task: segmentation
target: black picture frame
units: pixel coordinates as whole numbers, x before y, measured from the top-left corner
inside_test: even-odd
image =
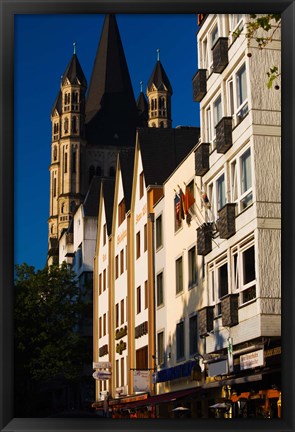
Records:
[[[156,431],[203,430],[209,431],[241,429],[255,431],[295,431],[294,400],[294,351],[295,343],[293,330],[294,326],[294,263],[294,176],[292,170],[295,166],[294,161],[294,117],[295,35],[295,11],[294,0],[285,1],[259,0],[253,2],[227,0],[223,1],[205,0],[194,1],[134,0],[100,0],[96,1],[68,0],[42,0],[20,1],[0,0],[0,53],[1,57],[0,90],[0,223],[0,345],[1,349],[0,372],[0,423],[1,431],[81,431],[96,430],[112,432],[126,430]],[[282,337],[283,341],[282,364],[283,418],[270,420],[249,419],[213,420],[209,419],[173,421],[169,419],[125,421],[94,419],[53,419],[13,418],[13,390],[14,386],[13,367],[13,278],[14,256],[13,252],[14,236],[13,230],[14,200],[14,149],[13,106],[14,94],[13,81],[14,64],[13,55],[14,33],[14,16],[18,14],[87,13],[108,13],[106,12],[129,13],[220,13],[236,12],[282,13],[282,196]]]

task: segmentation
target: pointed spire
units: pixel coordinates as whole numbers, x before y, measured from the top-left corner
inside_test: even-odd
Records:
[[[148,103],[145,96],[143,92],[143,83],[144,82],[140,81],[140,85],[141,89],[139,96],[136,103],[138,111],[138,126],[144,127],[148,125]]]
[[[80,64],[77,56],[75,53],[75,49],[76,43],[74,43],[74,52],[68,65],[65,72],[64,72],[62,80],[62,84],[64,84],[66,79],[67,78],[71,84],[77,84],[77,80],[78,81],[85,87],[87,87],[87,81],[83,72],[82,68]]]
[[[121,137],[133,134],[132,129],[135,131],[137,112],[136,105],[127,64],[115,15],[110,14],[106,15],[100,40],[95,59],[91,77],[86,105],[86,132],[89,142],[98,143],[103,141],[110,144],[116,131],[119,137]],[[131,128],[130,132],[122,131],[121,134],[117,127],[124,129]]]
[[[73,49],[74,47],[73,52],[74,56],[76,53],[76,42],[73,43]]]
[[[157,90],[163,90],[165,87],[172,96],[172,87],[164,69],[160,60],[160,51],[161,50],[157,49],[157,61],[155,66],[148,83],[148,91],[152,91],[152,85],[154,85],[155,86]]]
[[[140,91],[142,94],[143,90],[143,81],[140,81]]]

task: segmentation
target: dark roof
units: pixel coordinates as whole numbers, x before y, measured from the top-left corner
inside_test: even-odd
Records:
[[[123,187],[125,203],[126,212],[130,210],[131,202],[132,187],[133,177],[134,159],[135,149],[131,148],[133,149],[123,150],[119,152],[119,161],[121,170]]]
[[[62,112],[62,94],[61,90],[59,90],[58,94],[51,111],[51,115],[53,115],[55,110],[55,108],[60,115]]]
[[[115,16],[112,14],[107,14],[105,20],[99,44],[94,63],[86,104],[86,137],[89,144],[100,145],[130,146],[135,144],[135,130],[137,122],[137,109],[134,96],[127,64]]]
[[[200,128],[194,127],[180,127],[175,129],[165,128],[138,128],[138,138],[142,159],[145,182],[146,186],[153,185],[162,185],[173,172],[183,159],[187,156],[197,143],[200,135]]]
[[[94,216],[98,217],[98,213],[99,203],[100,194],[101,178],[96,176],[94,176],[91,182],[87,193],[83,203],[84,213],[85,216]]]
[[[63,75],[62,80],[62,84],[65,84],[66,80],[66,77],[70,82],[72,84],[76,84],[80,83],[82,86],[87,87],[87,81],[84,74],[78,59],[77,55],[74,53]]]
[[[102,181],[102,188],[103,192],[105,209],[106,216],[107,232],[109,236],[112,232],[112,226],[113,210],[114,200],[115,182],[115,178],[104,178]]]
[[[172,96],[172,88],[170,82],[162,65],[160,61],[161,60],[158,60],[153,71],[148,83],[147,87],[150,92],[152,89],[152,85],[154,84],[157,90],[164,90],[166,86],[166,88],[171,94]]]
[[[143,92],[141,91],[137,100],[137,106],[139,119],[138,120],[138,126],[144,127],[148,125],[148,103],[145,96]]]

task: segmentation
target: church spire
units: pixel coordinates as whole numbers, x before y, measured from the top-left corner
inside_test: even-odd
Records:
[[[171,127],[172,123],[171,118],[171,97],[173,93],[171,84],[164,69],[160,60],[160,49],[157,49],[157,61],[150,78],[148,84],[147,89],[147,93],[149,104],[149,116],[148,127]]]
[[[105,19],[99,44],[94,63],[86,105],[86,136],[90,144],[98,145],[100,144],[107,145],[134,145],[135,130],[137,118],[137,110],[127,64],[116,19],[114,14],[108,14]]]
[[[148,125],[148,104],[145,96],[143,92],[143,83],[144,82],[140,81],[140,92],[139,96],[137,100],[138,118],[138,126],[143,127],[147,127]]]

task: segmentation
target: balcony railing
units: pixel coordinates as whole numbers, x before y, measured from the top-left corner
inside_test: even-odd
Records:
[[[213,47],[212,49],[213,53],[213,66],[212,68],[214,73],[220,73],[224,70],[228,63],[228,38],[222,37],[220,37],[216,42]]]
[[[232,117],[223,117],[218,123],[216,126],[216,147],[217,153],[221,153],[223,154],[227,152],[228,150],[232,145]]]
[[[193,100],[196,102],[200,102],[206,94],[207,92],[207,76],[206,78],[207,70],[205,69],[199,69],[193,78]]]
[[[195,154],[195,175],[198,176],[203,176],[209,169],[209,154],[210,144],[208,143],[203,143],[196,149]]]
[[[219,217],[217,221],[217,226],[219,233],[221,239],[227,239],[234,235],[236,231],[235,224],[235,212],[236,204],[234,203],[226,203],[218,212]]]
[[[222,298],[221,301],[222,321],[222,325],[225,327],[230,327],[234,326],[238,324],[238,299],[239,295],[237,294],[228,294],[228,295]]]
[[[211,223],[206,223],[197,229],[197,254],[200,255],[207,255],[212,249],[212,242],[213,228],[213,224]]]
[[[205,337],[203,336],[208,336],[208,335],[213,329],[213,325],[214,313],[213,315],[214,306],[208,306],[203,308],[198,311],[198,317],[199,335]]]

